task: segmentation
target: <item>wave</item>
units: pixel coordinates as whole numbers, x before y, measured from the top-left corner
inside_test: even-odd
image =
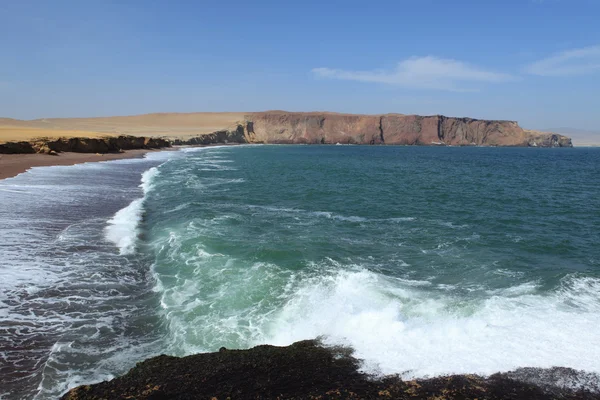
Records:
[[[159,174],[159,171],[157,167],[153,167],[142,174],[140,187],[143,189],[144,197],[133,200],[128,206],[120,210],[108,221],[105,230],[105,238],[117,246],[121,255],[129,255],[134,253],[137,239],[139,235],[139,225],[142,221],[144,209],[143,207],[146,194],[151,190],[153,181]]]
[[[114,243],[119,249],[121,255],[133,254],[135,250],[135,244],[138,234],[138,226],[142,219],[143,207],[144,198],[140,198],[133,201],[126,207],[120,210],[107,222],[106,233],[105,238]]]
[[[347,345],[354,349],[356,357],[363,360],[363,371],[373,374],[399,374],[408,379],[463,373],[489,374],[525,367],[548,368],[558,365],[600,374],[600,348],[596,332],[600,319],[600,279],[574,276],[565,277],[556,291],[543,292],[537,282],[527,282],[501,290],[480,291],[471,297],[457,296],[453,285],[438,285],[431,282],[387,276],[355,265],[347,265],[328,259],[298,272],[290,271],[270,263],[254,263],[250,265],[222,254],[210,254],[198,244],[194,255],[186,255],[186,269],[180,269],[176,276],[157,273],[163,313],[169,327],[171,351],[180,355],[214,350],[223,345],[227,347],[250,347],[261,344],[288,345],[296,341],[320,337],[328,345]],[[171,238],[171,258],[182,260],[178,244],[182,238]]]
[[[150,190],[152,186],[151,187],[153,181],[159,174],[160,173],[157,167],[153,167],[146,171],[142,174],[140,187],[143,189],[145,195],[149,190]]]
[[[600,347],[594,327],[600,325],[600,280],[589,278],[565,278],[560,288],[549,295],[536,294],[536,283],[527,283],[466,304],[457,301],[449,294],[420,289],[414,284],[406,285],[370,271],[364,270],[359,272],[343,271],[323,279],[310,279],[298,288],[272,322],[271,332],[266,338],[269,343],[284,345],[299,340],[322,336],[327,343],[349,345],[354,348],[357,357],[364,360],[363,369],[371,373],[389,374],[400,373],[406,378],[418,378],[458,373],[476,373],[485,375],[525,367],[548,368],[559,365],[600,374]]]

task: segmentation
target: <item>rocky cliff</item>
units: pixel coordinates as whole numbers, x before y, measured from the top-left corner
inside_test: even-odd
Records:
[[[55,138],[57,139],[43,138],[35,139],[28,141],[12,142],[0,143],[0,153],[8,154],[25,153],[41,153],[52,154],[62,152],[101,153],[105,153],[118,152],[123,150],[142,149],[154,149],[172,146],[169,140],[158,138],[141,137],[131,136],[108,136],[110,137],[92,138],[75,137],[73,138]]]
[[[113,380],[75,388],[65,394],[62,400],[140,399],[366,399],[599,399],[600,395],[588,389],[577,388],[577,383],[568,388],[570,382],[585,382],[593,390],[597,389],[594,375],[565,368],[540,369],[526,368],[507,373],[496,374],[486,378],[473,375],[457,375],[418,380],[403,380],[396,375],[375,379],[359,371],[360,361],[353,357],[350,349],[340,348],[325,348],[315,341],[302,341],[287,347],[259,346],[249,350],[229,350],[222,348],[219,352],[194,355],[182,358],[163,355],[139,363],[126,374]]]
[[[152,135],[155,128],[151,125],[135,125],[137,120],[146,121],[146,116],[122,117],[109,126],[116,131],[137,131],[140,135],[105,136],[96,132],[89,133],[98,137],[50,137],[0,143],[0,153],[50,153],[66,151],[92,153],[105,153],[123,150],[167,147],[171,145],[204,145],[222,143],[320,144],[429,145],[477,146],[572,147],[571,138],[557,134],[524,130],[515,122],[446,117],[441,115],[425,116],[395,114],[375,115],[364,115],[329,113],[307,113],[275,111],[248,113],[227,128],[210,130],[197,114],[168,115],[170,125],[180,120],[183,127],[178,128],[181,135],[158,136]],[[164,118],[155,117],[150,123],[165,123]],[[19,127],[6,127],[5,130],[14,129],[19,133]],[[227,118],[241,117],[237,114],[231,116]],[[40,132],[55,132],[37,129]],[[231,120],[226,118],[224,123]]]
[[[207,145],[212,144],[255,143],[247,135],[244,131],[247,124],[238,124],[234,129],[226,130],[220,130],[212,133],[200,135],[195,137],[183,139],[174,139],[172,143],[175,145]]]
[[[247,142],[274,143],[382,144],[405,145],[446,145],[463,146],[467,145],[490,146],[511,146],[572,147],[570,138],[556,134],[524,130],[516,122],[507,121],[480,120],[468,118],[455,118],[438,115],[432,116],[403,115],[399,114],[371,115],[362,115],[327,113],[294,113],[277,111],[247,114],[244,128]]]

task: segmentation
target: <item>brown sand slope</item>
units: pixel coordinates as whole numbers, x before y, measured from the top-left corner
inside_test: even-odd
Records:
[[[27,141],[34,138],[45,137],[57,138],[62,137],[94,137],[110,135],[125,135],[159,137],[184,139],[232,127],[239,121],[243,121],[245,113],[235,113],[160,113],[130,116],[86,118],[50,118],[24,121],[7,118],[0,118],[0,142],[17,141]]]
[[[24,126],[19,124],[11,125],[4,125],[0,119],[0,143],[5,142],[29,141],[29,140],[42,137],[58,138],[59,137],[93,137],[104,136],[107,134],[92,131],[74,130],[68,130],[48,129]]]

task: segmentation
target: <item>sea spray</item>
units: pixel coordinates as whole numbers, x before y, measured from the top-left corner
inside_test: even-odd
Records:
[[[144,199],[140,198],[132,201],[128,206],[120,210],[107,222],[106,233],[106,239],[114,243],[119,249],[119,254],[124,255],[133,254],[135,250],[135,245],[138,234],[138,226],[142,219],[143,209],[143,203]]]
[[[134,253],[137,238],[139,234],[139,224],[141,223],[144,211],[143,206],[145,197],[134,200],[126,207],[118,211],[111,219],[107,221],[106,233],[105,238],[118,246],[120,255],[129,255]],[[153,167],[143,173],[139,187],[141,187],[145,196],[151,188],[153,179],[160,174],[157,167]]]
[[[559,289],[548,293],[540,293],[537,285],[523,284],[523,288],[513,287],[500,292],[494,291],[483,298],[457,299],[457,291],[449,293],[434,287],[410,285],[366,270],[353,272],[344,268],[331,276],[307,278],[289,297],[285,304],[272,319],[265,332],[265,342],[284,345],[312,337],[324,336],[326,343],[350,345],[355,351],[355,355],[364,361],[364,369],[370,373],[396,374],[401,372],[407,379],[458,373],[490,374],[526,366],[549,368],[555,366],[562,366],[600,373],[600,340],[594,327],[600,325],[600,310],[597,304],[599,279],[582,278],[567,276]],[[580,307],[571,306],[575,300]]]

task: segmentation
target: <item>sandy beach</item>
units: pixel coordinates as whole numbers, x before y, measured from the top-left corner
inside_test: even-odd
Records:
[[[127,158],[134,158],[141,157],[148,152],[153,150],[142,149],[140,150],[131,150],[121,153],[94,154],[86,153],[77,153],[67,152],[56,155],[38,154],[0,154],[0,179],[4,179],[12,177],[24,172],[33,167],[60,165],[71,165],[88,162],[96,162],[113,160]]]
[[[91,138],[124,135],[174,139],[186,139],[230,127],[244,118],[244,113],[209,113],[160,113],[130,116],[87,118],[48,118],[32,120],[20,120],[9,118],[0,118],[0,143],[11,142],[29,141],[44,137],[49,139],[78,137]],[[126,158],[141,157],[150,150],[143,149],[139,150],[131,150],[121,153],[104,153],[106,154],[64,152],[54,156],[43,154],[0,154],[0,179],[12,177],[36,166],[69,165],[87,162],[105,161]]]

